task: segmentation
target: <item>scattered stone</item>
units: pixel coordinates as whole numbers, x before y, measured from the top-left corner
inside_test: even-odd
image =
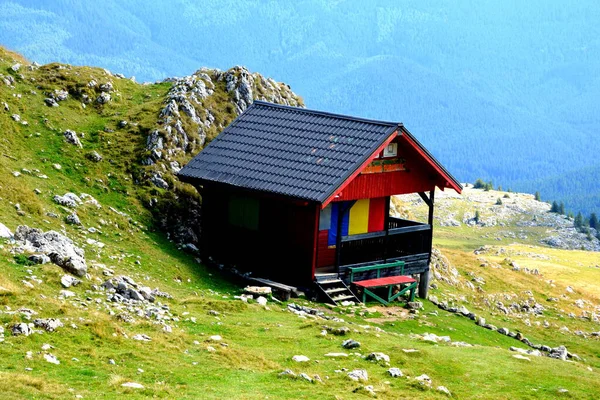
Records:
[[[299,377],[302,379],[309,381],[307,382],[312,382],[313,380],[310,376],[305,373],[300,373]]]
[[[68,290],[60,290],[59,295],[63,297],[64,298],[69,298],[74,297],[77,295],[73,292]]]
[[[412,302],[408,302],[407,305],[409,309],[414,310],[419,310],[423,309],[423,303],[419,301],[414,301]]]
[[[348,373],[347,376],[354,381],[364,381],[364,382],[368,381],[368,374],[366,370],[362,369],[357,369]]]
[[[289,377],[296,378],[297,376],[292,370],[288,369],[285,370],[278,374],[278,376],[283,377]]]
[[[343,348],[350,349],[359,348],[361,344],[359,342],[352,339],[347,339],[342,342],[342,346]]]
[[[86,154],[86,158],[94,162],[99,162],[103,160],[103,157],[97,151],[93,151],[91,152]]]
[[[265,297],[261,296],[259,296],[256,300],[257,303],[262,306],[266,306],[268,301],[267,300]]]
[[[28,257],[28,259],[32,262],[36,264],[45,264],[51,262],[50,258],[47,255],[43,254],[33,254]]]
[[[77,135],[77,133],[71,130],[66,130],[63,134],[67,142],[71,144],[81,148],[83,147]]]
[[[296,362],[307,362],[311,360],[306,356],[302,355],[301,355],[296,355],[292,357],[292,360]]]
[[[75,225],[81,225],[81,222],[79,218],[76,213],[71,213],[66,217],[66,221],[68,224]]]
[[[135,389],[144,389],[144,387],[142,384],[134,382],[127,382],[120,385],[123,387]]]
[[[57,195],[54,196],[53,199],[57,204],[68,207],[73,208],[74,208],[83,203],[81,199],[76,195],[73,193],[67,193],[63,196]]]
[[[58,319],[53,318],[50,318],[46,319],[37,319],[33,322],[36,327],[41,328],[48,332],[52,332],[56,330],[57,328],[62,327],[63,327],[63,323]]]
[[[327,357],[331,357],[333,358],[342,357],[348,357],[348,354],[346,353],[338,352],[334,352],[332,353],[328,353],[323,356]]]
[[[549,353],[549,357],[559,359],[565,361],[567,360],[568,355],[568,351],[565,346],[559,346],[551,349]]]
[[[431,386],[432,382],[431,378],[427,375],[425,374],[423,374],[415,378],[420,384],[427,386]]]
[[[390,375],[390,376],[394,378],[401,377],[403,376],[403,374],[401,370],[398,368],[394,367],[387,370],[389,371],[387,371]]]
[[[531,361],[530,358],[527,357],[520,354],[514,354],[513,357],[519,359],[524,360]]]
[[[58,365],[60,362],[54,355],[50,354],[44,354],[44,358],[47,362]]]
[[[419,350],[415,349],[403,349],[401,350],[405,353],[412,353],[419,352]]]
[[[148,342],[152,340],[148,335],[144,334],[137,334],[132,337],[133,340],[144,341]]]
[[[373,352],[368,355],[366,359],[370,361],[377,361],[375,362],[383,361],[387,363],[390,361],[390,357],[387,355],[383,353],[379,352]]]
[[[499,328],[497,332],[504,335],[509,335],[510,331],[506,328]]]
[[[222,340],[222,337],[219,335],[213,335],[209,337],[209,340],[213,341],[217,341],[217,342]]]
[[[334,335],[339,336],[343,336],[347,335],[350,331],[350,328],[346,327],[347,326],[339,327],[331,327],[325,326],[324,329],[328,332]]]
[[[438,391],[447,395],[447,396],[451,396],[451,391],[450,393],[449,389],[444,386],[439,386],[435,389]]]
[[[76,286],[82,282],[78,279],[70,275],[63,275],[61,278],[61,284],[64,288],[68,288],[72,286]]]
[[[0,238],[8,239],[13,238],[13,234],[12,233],[4,224],[0,223]]]
[[[59,105],[57,101],[53,98],[49,97],[44,99],[45,104],[50,107],[58,107]]]
[[[16,323],[10,327],[11,331],[14,336],[19,336],[21,335],[28,336],[33,332],[27,323]]]
[[[97,97],[96,102],[100,104],[105,104],[112,100],[110,94],[106,93],[107,92],[103,92]]]

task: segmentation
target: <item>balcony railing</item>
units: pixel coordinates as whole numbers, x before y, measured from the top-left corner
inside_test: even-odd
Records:
[[[340,262],[340,266],[374,262],[383,262],[417,254],[430,253],[432,233],[431,227],[427,224],[423,224],[418,222],[395,218],[390,218],[388,225],[388,232],[384,231],[368,233],[343,237],[341,241]]]

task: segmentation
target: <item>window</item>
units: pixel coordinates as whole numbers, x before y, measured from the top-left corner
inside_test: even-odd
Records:
[[[387,145],[383,152],[383,157],[396,157],[398,153],[397,150],[398,144],[396,143],[391,143]]]
[[[331,221],[331,209],[332,207],[330,202],[325,208],[321,210],[320,214],[319,223],[319,230],[328,230],[330,229]]]
[[[241,196],[234,196],[230,197],[228,206],[229,208],[229,223],[234,226],[254,230],[258,230],[259,218],[259,203],[258,199]]]

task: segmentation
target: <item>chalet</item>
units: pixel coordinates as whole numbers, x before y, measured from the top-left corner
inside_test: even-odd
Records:
[[[392,286],[400,285],[414,294],[418,283],[407,275],[419,276],[418,293],[423,298],[427,296],[431,250],[435,188],[462,191],[461,185],[415,138],[402,124],[364,119],[256,101],[178,173],[179,178],[196,186],[202,196],[201,254],[219,262],[252,271],[255,275],[305,288],[315,284],[329,300],[336,301],[354,297],[345,286],[355,283],[355,288],[385,303],[393,299]],[[427,223],[396,218],[390,215],[390,196],[417,192],[430,209]],[[389,291],[386,299],[374,287]]]

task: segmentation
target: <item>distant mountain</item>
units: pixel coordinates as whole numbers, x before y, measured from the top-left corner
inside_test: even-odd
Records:
[[[594,137],[600,122],[597,106],[600,102],[600,4],[589,0],[568,4],[538,0],[527,1],[358,1],[309,0],[300,2],[232,1],[122,1],[108,0],[100,2],[14,0],[0,2],[0,42],[38,62],[60,61],[73,64],[98,65],[145,81],[187,75],[204,65],[224,69],[240,64],[290,84],[310,108],[403,122],[464,182],[482,178],[515,190],[534,192],[539,189],[545,199],[564,201],[570,207],[588,213],[600,210],[600,189],[588,171],[600,169],[600,145]],[[588,183],[564,186],[564,180]]]

